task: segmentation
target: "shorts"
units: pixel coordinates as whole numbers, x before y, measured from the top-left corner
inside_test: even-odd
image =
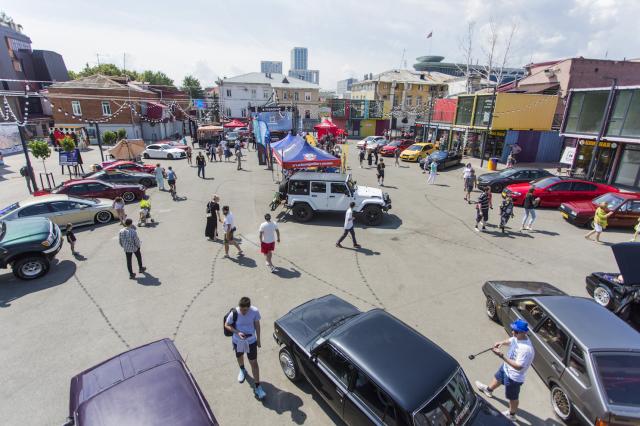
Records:
[[[505,397],[511,401],[518,400],[519,398],[520,389],[523,383],[512,380],[505,372],[503,367],[499,367],[501,368],[495,373],[495,379],[500,383],[505,386]]]
[[[482,220],[485,222],[487,222],[488,221],[489,209],[477,209],[476,221],[478,222]]]
[[[267,254],[275,250],[275,242],[268,243],[262,242],[261,243],[261,253],[263,254]]]
[[[603,227],[599,224],[594,222],[594,230],[599,233],[603,232]]]
[[[175,185],[176,181],[172,179],[173,180],[169,180],[167,181],[170,186]]]
[[[384,171],[380,171],[377,175],[378,178],[384,178]]]
[[[229,243],[233,241],[234,239],[234,231],[232,230],[228,232],[225,232],[224,241],[224,243]]]
[[[248,359],[251,360],[256,360],[257,358],[257,342],[256,342],[249,344],[249,352],[246,353]],[[237,352],[236,353],[236,357],[238,358],[242,357],[245,353]],[[233,348],[235,353],[237,347],[235,343],[233,343]]]

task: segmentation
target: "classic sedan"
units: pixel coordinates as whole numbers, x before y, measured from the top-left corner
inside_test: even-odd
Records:
[[[180,149],[168,144],[151,144],[146,147],[142,154],[143,158],[150,159],[148,158],[165,159],[175,159],[186,158],[186,152],[182,149]]]
[[[510,168],[499,172],[482,174],[477,178],[477,186],[479,189],[483,189],[488,186],[491,188],[491,192],[496,193],[500,193],[507,186],[518,183],[527,183],[540,178],[554,176],[553,174],[544,169],[536,168]]]
[[[49,191],[45,190],[34,192],[33,196],[38,196],[50,194],[65,194],[77,197],[102,198],[114,199],[121,196],[125,202],[132,202],[140,199],[145,195],[146,187],[136,184],[113,184],[91,179],[76,180],[68,181],[57,187]]]
[[[522,206],[528,189],[532,186],[534,187],[534,197],[540,198],[540,207],[559,207],[563,202],[585,200],[589,200],[609,192],[620,192],[617,188],[607,185],[584,180],[566,177],[553,176],[551,177],[543,178],[527,183],[509,185],[504,191],[511,195],[515,205]]]
[[[425,158],[420,160],[418,163],[419,168],[424,169],[426,164],[427,169],[431,162],[435,161],[437,165],[437,170],[442,170],[447,168],[456,166],[460,164],[462,160],[462,155],[455,151],[436,151],[431,154]]]
[[[510,421],[476,394],[457,361],[436,344],[384,310],[378,309],[362,312],[354,306],[334,295],[328,295],[299,305],[274,323],[274,337],[280,348],[279,359],[284,375],[293,382],[305,378],[331,408],[349,425],[488,425],[512,425]]]
[[[123,160],[116,160],[118,161],[102,163],[103,164],[98,168],[101,170],[118,170],[132,172],[139,172],[153,174],[155,169],[155,165],[139,163],[138,162]]]
[[[409,147],[414,143],[414,140],[406,139],[397,139],[399,140],[394,140],[383,146],[380,151],[380,155],[387,157],[393,157],[398,150],[400,153]]]
[[[387,142],[387,141],[384,136],[369,136],[357,142],[356,146],[358,147],[356,148],[362,149],[365,145],[366,143],[367,148],[379,147],[377,146],[379,145],[384,146]]]
[[[595,212],[600,203],[606,203],[608,210],[614,212],[608,219],[608,225],[614,227],[632,227],[637,224],[640,217],[640,194],[636,193],[619,193],[608,193],[589,201],[573,201],[560,204],[560,209],[562,216],[567,220],[577,225],[581,226],[592,227]]]
[[[149,173],[133,172],[128,172],[116,170],[103,170],[87,175],[85,179],[99,180],[104,182],[122,184],[133,184],[142,185],[148,188],[155,186],[156,182],[155,175]],[[77,181],[75,180],[71,180],[68,182]]]
[[[503,325],[506,331],[511,334],[510,323],[518,319],[528,321],[530,328],[529,337],[536,353],[532,365],[540,377],[550,389],[550,401],[555,414],[566,422],[576,419],[588,425],[631,425],[640,423],[640,334],[611,312],[589,299],[569,296],[550,284],[538,282],[500,281],[488,281],[481,287],[485,296],[486,313],[493,320]]]
[[[400,159],[404,161],[418,162],[421,159],[426,157],[430,154],[434,152],[436,148],[432,143],[415,143],[408,148],[403,151],[400,155]]]
[[[111,222],[116,216],[116,212],[112,205],[112,200],[104,199],[88,199],[78,198],[63,194],[53,194],[27,199],[11,205],[4,209],[0,210],[0,220],[6,220],[8,221],[20,218],[35,217],[44,217],[49,219],[54,223],[64,229],[68,223],[75,225],[100,224],[105,224]]]

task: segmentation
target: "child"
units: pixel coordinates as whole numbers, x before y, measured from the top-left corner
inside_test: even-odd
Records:
[[[71,253],[74,255],[78,254],[75,250],[75,246],[76,238],[74,233],[72,229],[73,229],[73,225],[69,222],[66,227],[66,239],[69,244],[71,249]]]
[[[500,207],[500,215],[501,219],[500,224],[500,228],[503,233],[505,232],[505,227],[507,223],[510,218],[514,217],[513,210],[514,205],[513,204],[513,200],[511,196],[503,194],[504,199]]]
[[[149,218],[152,224],[155,221],[151,218],[150,213],[151,205],[149,200],[149,196],[144,195],[142,199],[139,204],[140,208],[139,219],[138,226],[146,225],[147,218],[148,220]]]

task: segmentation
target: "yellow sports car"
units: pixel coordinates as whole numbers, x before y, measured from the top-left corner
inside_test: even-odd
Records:
[[[424,158],[436,150],[435,146],[431,143],[415,143],[403,151],[400,155],[400,159],[404,161],[418,162],[420,159]]]

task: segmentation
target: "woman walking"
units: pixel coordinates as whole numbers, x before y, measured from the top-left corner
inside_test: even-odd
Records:
[[[125,203],[122,197],[116,197],[113,202],[112,207],[116,210],[117,216],[119,220],[121,225],[124,225],[124,222],[126,218],[126,214],[124,209],[125,205]]]
[[[211,240],[215,241],[217,237],[217,223],[222,222],[220,217],[220,213],[219,199],[218,195],[213,195],[212,200],[207,203],[206,210],[207,219],[206,221],[205,236]]]
[[[161,167],[159,163],[157,165],[156,163],[156,168],[154,169],[154,173],[157,183],[158,188],[161,192],[165,190],[164,185],[164,179],[165,173],[164,168]]]
[[[539,198],[535,198],[533,194],[535,189],[532,185],[525,196],[523,204],[523,208],[525,209],[525,213],[520,231],[527,230],[532,231],[532,226],[536,218],[536,214],[535,210],[540,200]],[[529,222],[527,226],[527,219],[529,219]]]
[[[475,175],[475,171],[470,163],[467,163],[463,172],[463,179],[464,185],[463,189],[465,193],[464,199],[467,203],[471,204],[471,192],[473,191],[476,181]]]
[[[608,207],[606,202],[602,202],[596,210],[593,221],[594,229],[585,235],[585,239],[591,239],[591,237],[595,232],[595,241],[601,245],[600,236],[603,231],[607,227],[608,223],[608,219],[613,213],[613,211],[607,211]]]
[[[360,168],[363,168],[363,162],[365,158],[365,151],[364,147],[359,149],[359,162]]]

